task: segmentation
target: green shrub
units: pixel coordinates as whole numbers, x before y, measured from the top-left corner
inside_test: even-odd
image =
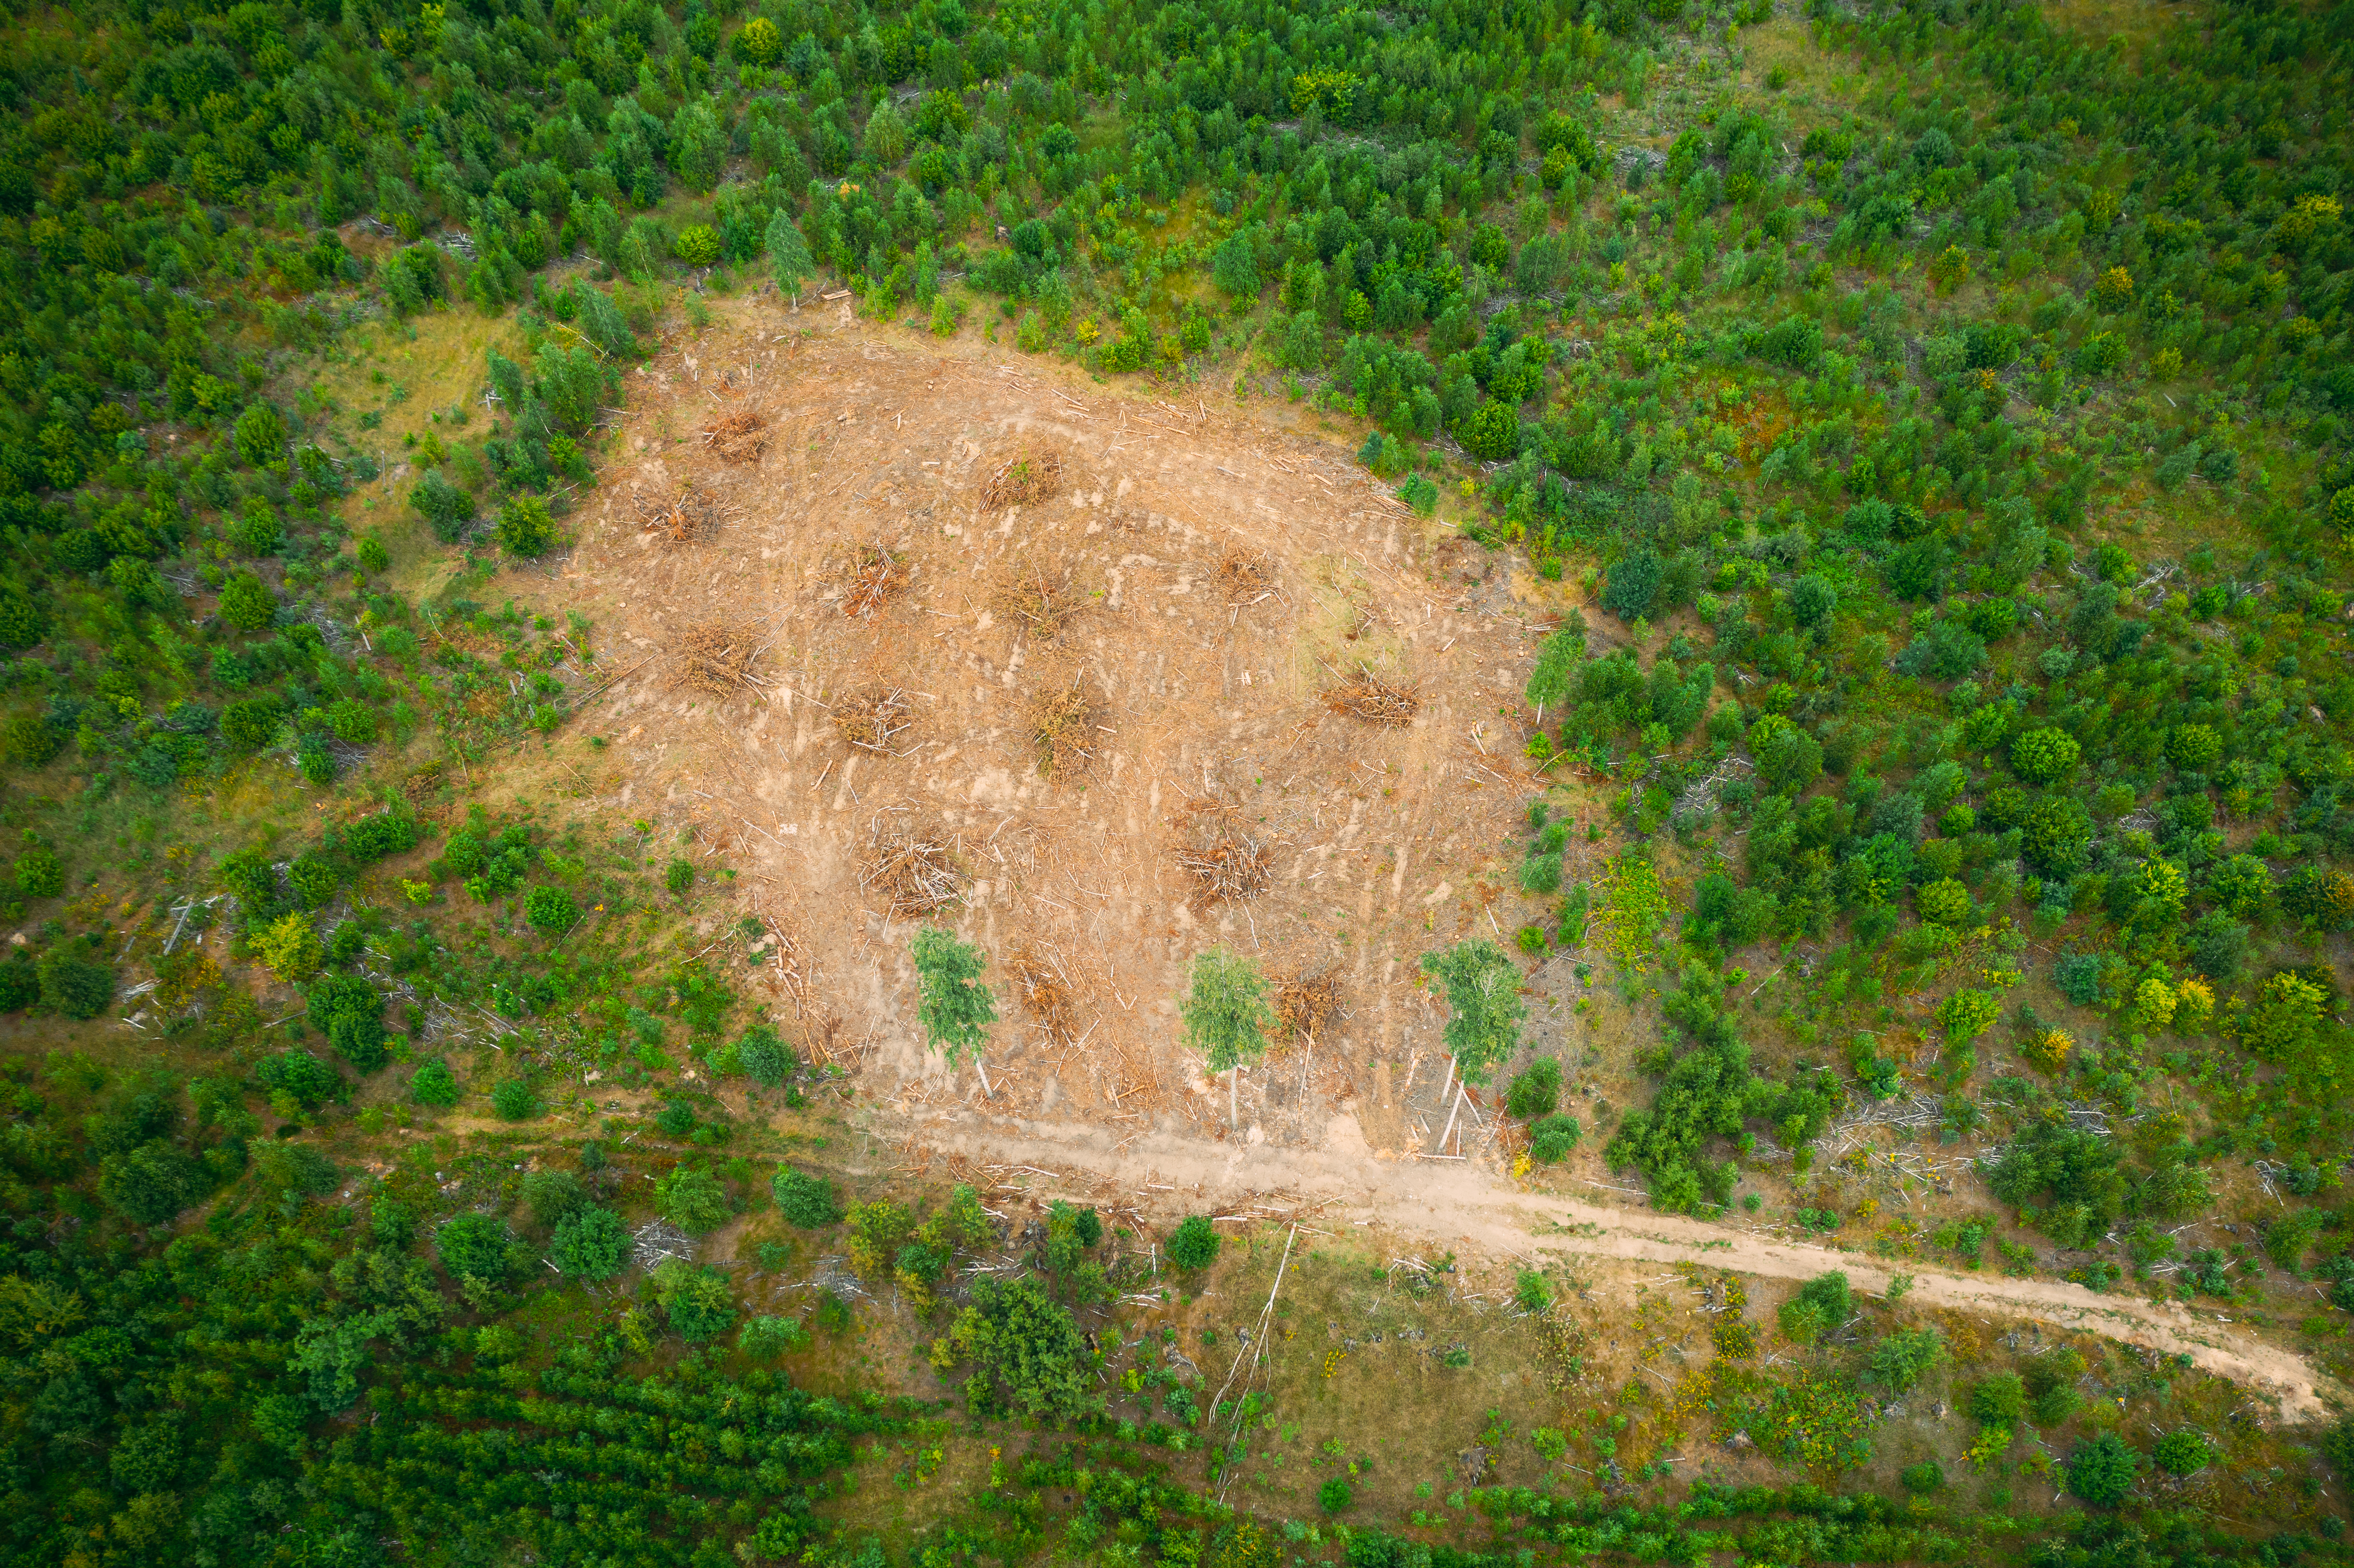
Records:
[[[2094,1507],[2109,1508],[2120,1503],[2130,1494],[2141,1463],[2140,1456],[2114,1433],[2105,1431],[2077,1450],[2066,1467],[2066,1484],[2068,1492]]]
[[[737,1310],[726,1276],[714,1268],[696,1266],[675,1256],[658,1266],[652,1276],[656,1299],[672,1329],[689,1343],[704,1343],[720,1337],[733,1324]]]
[[[493,1110],[503,1119],[515,1121],[530,1119],[539,1113],[540,1104],[528,1081],[519,1078],[506,1078],[498,1083],[492,1091]]]
[[[426,521],[438,540],[446,544],[458,542],[475,515],[475,502],[469,493],[453,484],[439,471],[429,470],[412,489],[409,497],[411,507]]]
[[[798,1059],[791,1047],[779,1037],[773,1029],[764,1023],[749,1027],[735,1045],[738,1064],[745,1074],[758,1083],[770,1088],[779,1086],[798,1068]]]
[[[510,1276],[515,1249],[514,1234],[504,1220],[488,1213],[462,1213],[443,1224],[434,1234],[436,1255],[452,1277],[496,1283]]]
[[[719,1228],[731,1215],[723,1186],[716,1176],[700,1166],[681,1164],[655,1181],[656,1208],[663,1217],[692,1234],[702,1234]]]
[[[1541,1271],[1522,1270],[1518,1273],[1514,1294],[1515,1305],[1522,1311],[1533,1314],[1543,1312],[1550,1306],[1552,1299],[1552,1287]]]
[[[422,1062],[411,1076],[409,1089],[411,1099],[421,1105],[445,1108],[458,1104],[461,1095],[461,1085],[444,1059],[437,1056]]]
[[[822,1229],[838,1223],[843,1216],[832,1182],[787,1167],[780,1167],[772,1181],[771,1192],[780,1215],[790,1224],[803,1229]]]
[[[2047,786],[2061,781],[2075,770],[2081,755],[2078,742],[2065,732],[2050,726],[2023,731],[2010,742],[2009,756],[2013,770],[2023,780],[2035,786]]]
[[[1221,1241],[1209,1217],[1195,1215],[1184,1219],[1168,1239],[1167,1251],[1172,1264],[1180,1269],[1193,1271],[1206,1267],[1217,1257]]]
[[[2026,1393],[2020,1378],[2014,1372],[2004,1372],[1991,1376],[1976,1385],[1970,1396],[1970,1414],[1983,1425],[2006,1427],[2015,1427],[2026,1410]]]
[[[2216,1452],[2200,1435],[2189,1431],[2177,1431],[2165,1435],[2155,1446],[2153,1457],[2159,1468],[2178,1477],[2192,1475],[2211,1464],[2217,1457]]]
[[[1538,1058],[1512,1080],[1506,1096],[1506,1109],[1513,1116],[1532,1119],[1551,1114],[1557,1107],[1562,1077],[1561,1065],[1557,1058],[1545,1056]]]
[[[1577,1147],[1582,1136],[1582,1128],[1575,1117],[1568,1112],[1556,1112],[1533,1123],[1530,1129],[1532,1158],[1539,1163],[1547,1165],[1557,1164]]]
[[[569,1211],[557,1224],[548,1256],[567,1277],[597,1282],[615,1276],[629,1262],[631,1237],[620,1218],[611,1211],[598,1205],[585,1205]]]
[[[221,589],[218,602],[219,615],[229,626],[241,630],[257,631],[270,626],[277,609],[277,600],[261,580],[249,573],[238,573]]]
[[[716,231],[708,225],[688,225],[679,232],[673,243],[673,255],[681,261],[690,266],[705,267],[716,264],[722,254],[721,240]]]
[[[14,864],[14,882],[18,892],[29,898],[57,897],[64,892],[65,874],[61,861],[52,851],[39,846],[26,850]]]
[[[1941,1467],[1933,1460],[1905,1467],[1900,1473],[1900,1483],[1908,1490],[1917,1494],[1928,1494],[1943,1489],[1945,1478]]]
[[[748,1319],[737,1337],[738,1348],[754,1358],[771,1359],[805,1350],[811,1342],[809,1332],[797,1319],[773,1316],[761,1316]]]
[[[1352,1504],[1352,1491],[1348,1480],[1339,1477],[1333,1477],[1323,1482],[1317,1492],[1319,1506],[1325,1514],[1336,1516],[1347,1510]]]
[[[42,955],[37,963],[42,1005],[46,1010],[80,1022],[101,1015],[112,1003],[116,979],[112,968],[77,958],[60,947]]]
[[[1882,1384],[1897,1393],[1906,1392],[1946,1356],[1945,1341],[1935,1330],[1902,1330],[1886,1336],[1874,1347],[1871,1361],[1872,1375]]]
[[[1511,459],[1519,450],[1520,418],[1514,408],[1491,397],[1482,402],[1460,421],[1456,431],[1465,450],[1476,457],[1491,462]]]
[[[531,559],[543,554],[556,543],[558,533],[546,503],[536,496],[522,495],[511,499],[500,511],[497,526],[498,536],[503,548],[510,555]]]
[[[525,923],[545,938],[559,938],[569,932],[581,917],[578,907],[571,894],[562,888],[544,885],[534,887],[525,900]]]
[[[62,749],[65,736],[38,715],[24,714],[10,717],[0,728],[0,758],[19,766],[33,768],[47,764]]]

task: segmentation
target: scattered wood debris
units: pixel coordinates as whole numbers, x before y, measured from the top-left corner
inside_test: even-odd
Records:
[[[1328,1020],[1339,1010],[1338,967],[1332,967],[1312,973],[1296,972],[1278,978],[1275,987],[1274,1008],[1278,1022],[1291,1038],[1313,1041]]]
[[[641,531],[660,534],[667,544],[686,544],[706,536],[715,530],[727,512],[691,482],[682,487],[674,498],[650,501],[642,494],[638,499]]]
[[[1411,723],[1419,708],[1419,697],[1414,687],[1387,683],[1363,668],[1323,692],[1325,704],[1334,711],[1387,726],[1404,726]]]
[[[701,444],[724,461],[741,463],[757,462],[764,452],[769,440],[764,419],[757,411],[741,409],[720,416],[700,432]]]
[[[880,892],[888,899],[891,915],[896,918],[917,918],[960,901],[966,879],[947,845],[909,829],[876,822],[872,849],[861,876],[862,889]]]
[[[1069,992],[1056,970],[1027,948],[1018,948],[1007,959],[1007,968],[1024,1009],[1039,1022],[1054,1044],[1067,1044],[1074,1038]]]
[[[878,544],[864,543],[853,546],[844,576],[838,588],[839,599],[844,616],[854,618],[871,618],[905,587],[910,577],[901,553]]]
[[[1031,725],[1041,775],[1052,779],[1065,779],[1081,770],[1094,756],[1093,737],[1097,731],[1095,708],[1075,683],[1071,687],[1039,696],[1032,705]]]
[[[675,662],[671,683],[714,695],[729,695],[740,687],[757,691],[767,684],[752,673],[754,661],[765,648],[757,624],[716,620],[686,629],[673,643],[670,651]]]
[[[1033,504],[1049,499],[1061,491],[1064,467],[1059,454],[1050,453],[1025,454],[1009,461],[992,474],[983,491],[982,510],[991,511],[1009,505]]]
[[[1273,584],[1272,564],[1265,555],[1236,546],[1228,550],[1221,559],[1216,575],[1226,602],[1233,604],[1250,603],[1272,589]]]
[[[857,692],[835,698],[830,719],[843,740],[854,747],[875,752],[890,752],[893,738],[908,727],[909,705],[900,688]]]

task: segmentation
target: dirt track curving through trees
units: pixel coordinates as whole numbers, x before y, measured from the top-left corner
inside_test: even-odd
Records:
[[[1126,1205],[1168,1211],[1247,1202],[1321,1204],[1322,1220],[1378,1228],[1468,1251],[1537,1262],[1550,1256],[1697,1263],[1769,1278],[1805,1279],[1837,1266],[1863,1291],[1884,1292],[1893,1270],[1852,1251],[1770,1239],[1752,1232],[1674,1215],[1650,1215],[1521,1190],[1479,1163],[1378,1157],[1368,1148],[1352,1115],[1333,1116],[1318,1146],[1216,1145],[1167,1133],[1139,1134],[1120,1142],[1098,1128],[1078,1123],[1001,1120],[969,1114],[915,1118],[899,1130],[913,1145],[949,1156],[1064,1178],[1075,1195],[1117,1186]],[[2276,1401],[2284,1419],[2297,1424],[2327,1421],[2348,1392],[2296,1353],[2264,1342],[2241,1327],[2177,1304],[2101,1294],[2062,1281],[1965,1274],[1908,1262],[1912,1298],[1928,1306],[1992,1312],[2111,1338],[2190,1361]]]

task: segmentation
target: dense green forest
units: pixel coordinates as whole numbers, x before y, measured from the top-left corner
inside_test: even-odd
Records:
[[[0,1193],[0,1550],[19,1563],[882,1563],[858,1521],[859,1451],[923,1453],[948,1430],[1051,1430],[915,1559],[1365,1564],[1632,1560],[1921,1561],[1973,1552],[1908,1501],[1817,1491],[1479,1493],[1448,1527],[1312,1538],[1237,1518],[1170,1459],[1250,1420],[1172,1382],[1158,1430],[1109,1403],[1084,1330],[1134,1276],[1087,1210],[1034,1237],[1032,1283],[967,1286],[958,1267],[1002,1242],[967,1190],[926,1213],[837,1199],[818,1131],[767,1141],[680,1075],[692,1066],[798,1112],[833,1090],[672,928],[712,872],[631,825],[462,808],[473,768],[562,720],[602,676],[592,627],[476,599],[500,564],[560,548],[630,366],[720,297],[848,287],[862,315],[1233,399],[1313,404],[1398,495],[1566,596],[1526,694],[1525,747],[1624,841],[1609,882],[1561,890],[1564,821],[1532,821],[1525,952],[1606,942],[1665,996],[1649,1087],[1607,1145],[1663,1208],[1723,1214],[1745,1158],[1805,1147],[1844,1107],[1902,1093],[1934,1096],[1946,1136],[2000,1134],[1982,1178],[2048,1251],[2004,1243],[2004,1265],[2232,1306],[2285,1269],[2335,1336],[2354,1302],[2343,1181],[2354,1057],[2335,959],[2354,923],[2354,5],[2179,6],[2117,28],[2016,5],[1340,4],[815,5],[150,3],[13,8],[0,27],[0,733],[11,843],[0,1010],[109,1027],[144,1006],[154,1030],[9,1064]],[[801,1388],[779,1363],[849,1321],[838,1295],[793,1318],[748,1312],[727,1277],[673,1260],[634,1275],[628,1308],[599,1312],[645,1217],[626,1180],[690,1236],[748,1212],[776,1224],[774,1267],[820,1231],[932,1314],[955,1404]],[[397,592],[386,530],[345,503],[395,457],[318,379],[355,330],[449,313],[514,326],[419,440],[400,503],[459,568],[436,596]],[[302,1139],[395,1063],[410,1075],[393,1128],[468,1101],[520,1124],[583,1065],[670,1098],[635,1147],[599,1137],[521,1172],[512,1149],[438,1136],[363,1168]],[[2342,1560],[2338,1520],[2264,1541],[2162,1508],[1999,1550],[2052,1566]],[[264,766],[345,789],[318,828],[220,816],[242,847],[193,854],[176,830]],[[2170,1229],[2252,1179],[2279,1195],[2256,1245],[2178,1256]],[[430,1013],[491,1016],[521,1045],[492,1077],[412,1048]],[[299,1019],[264,1019],[221,956],[303,989]],[[368,747],[427,736],[439,760],[404,780],[368,771]],[[396,906],[356,906],[355,878],[424,849]],[[2098,1467],[2140,1463],[2089,1444],[2080,1499],[2115,1504]],[[1975,1267],[1987,1233],[1946,1225],[1935,1245]],[[1691,872],[1688,909],[1659,901],[1655,863]]]

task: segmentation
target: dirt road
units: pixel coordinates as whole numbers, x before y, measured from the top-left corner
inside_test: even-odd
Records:
[[[1370,1150],[1352,1114],[1334,1115],[1313,1148],[1243,1141],[1223,1146],[1161,1131],[1119,1139],[1088,1124],[995,1118],[964,1114],[911,1118],[895,1131],[935,1151],[1064,1180],[1059,1195],[1095,1197],[1112,1186],[1139,1209],[1197,1212],[1246,1202],[1322,1203],[1320,1224],[1363,1226],[1475,1254],[1505,1255],[1529,1262],[1579,1256],[1670,1262],[1691,1261],[1769,1278],[1805,1279],[1837,1266],[1865,1292],[1884,1292],[1893,1270],[1854,1251],[1769,1239],[1755,1233],[1674,1215],[1649,1215],[1528,1192],[1477,1162],[1383,1158]],[[1988,1312],[2091,1332],[2190,1360],[2272,1398],[2291,1423],[2325,1422],[2348,1392],[2306,1361],[2210,1313],[2126,1297],[2103,1295],[2061,1281],[1960,1273],[1908,1262],[1913,1298],[1926,1305]]]

